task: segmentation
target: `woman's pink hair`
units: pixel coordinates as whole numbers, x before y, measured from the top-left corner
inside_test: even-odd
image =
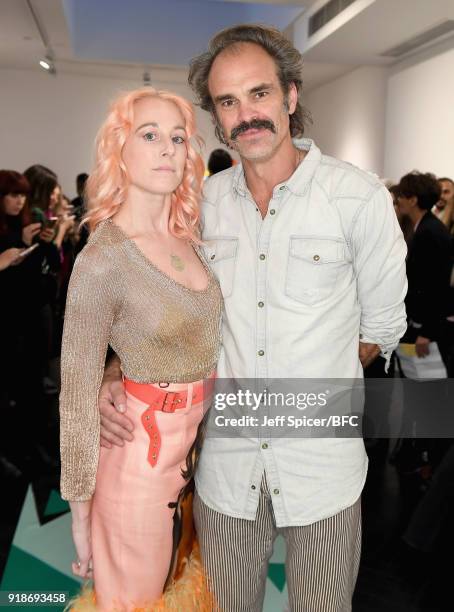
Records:
[[[113,102],[106,120],[98,132],[96,143],[96,156],[95,167],[90,175],[86,185],[87,205],[87,213],[83,221],[92,230],[102,221],[113,216],[125,200],[129,183],[127,171],[121,156],[122,149],[133,125],[134,102],[147,97],[156,97],[173,102],[179,109],[185,120],[187,158],[182,182],[172,195],[169,222],[169,228],[172,234],[200,243],[199,223],[200,213],[199,204],[204,171],[204,164],[200,155],[192,146],[189,139],[194,136],[200,145],[201,139],[196,135],[195,116],[192,105],[181,97],[170,92],[146,87],[123,93]]]

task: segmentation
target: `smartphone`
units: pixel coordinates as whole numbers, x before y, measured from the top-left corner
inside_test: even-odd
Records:
[[[40,244],[34,244],[23,251],[18,255],[17,259],[22,259],[26,257],[32,253],[39,245]]]
[[[48,218],[47,218],[45,222],[45,227],[48,228],[52,229],[55,228],[56,225],[59,220],[59,217],[55,216],[53,216]]]

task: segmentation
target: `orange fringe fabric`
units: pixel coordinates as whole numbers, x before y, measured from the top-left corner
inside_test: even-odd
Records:
[[[208,590],[207,580],[202,567],[197,543],[193,549],[191,555],[184,568],[180,577],[171,583],[158,601],[148,606],[131,608],[128,612],[219,612],[212,594]],[[80,595],[69,602],[64,612],[98,612],[95,593],[91,587],[84,587]],[[111,612],[123,612],[125,611],[115,608]]]

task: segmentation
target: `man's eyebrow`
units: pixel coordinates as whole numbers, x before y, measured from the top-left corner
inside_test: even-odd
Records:
[[[271,83],[262,83],[250,89],[248,93],[252,94],[268,89],[273,89],[274,85]],[[214,100],[215,103],[221,103],[224,101],[231,99],[235,97],[233,94],[226,93],[215,97]]]
[[[226,93],[228,94],[223,94],[215,97],[214,100],[215,103],[219,103],[229,99],[234,98],[234,94],[230,94]]]
[[[273,88],[273,84],[271,83],[262,83],[258,85],[249,90],[249,93],[256,93],[260,91]]]

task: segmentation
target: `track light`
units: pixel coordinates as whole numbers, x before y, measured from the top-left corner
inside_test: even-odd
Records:
[[[39,63],[40,67],[42,68],[50,74],[55,75],[56,73],[56,69],[54,64],[52,60],[49,56],[46,56],[46,57],[40,60]]]
[[[143,85],[146,86],[151,86],[151,77],[149,72],[148,71],[144,71],[143,76]]]

